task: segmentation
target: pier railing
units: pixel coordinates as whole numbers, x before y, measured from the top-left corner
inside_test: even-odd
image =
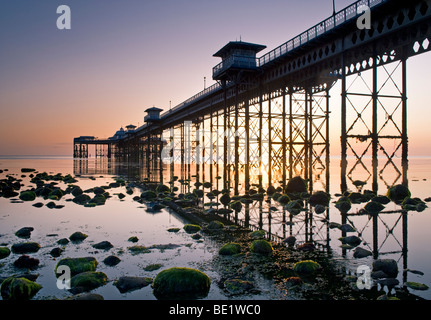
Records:
[[[275,60],[297,48],[302,46],[349,21],[358,17],[363,14],[357,10],[362,6],[368,6],[370,9],[387,2],[391,0],[359,0],[338,12],[332,16],[310,28],[304,32],[265,54],[261,57],[256,59],[256,67],[261,67]],[[223,87],[218,83],[215,84],[196,94],[162,114],[161,117],[165,117],[209,95],[218,91]],[[213,74],[215,71],[219,73],[226,68],[226,62],[222,62],[213,69]],[[143,129],[146,125],[139,127],[136,131]]]

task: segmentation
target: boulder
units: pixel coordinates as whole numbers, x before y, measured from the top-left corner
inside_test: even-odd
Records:
[[[34,242],[28,242],[24,243],[13,244],[11,248],[13,253],[21,254],[32,253],[38,252],[41,247],[38,243]]]
[[[32,227],[24,227],[15,232],[15,234],[16,236],[22,238],[30,238],[31,234],[31,232],[35,229]]]
[[[63,251],[64,250],[58,247],[55,247],[57,248],[53,248],[50,252],[50,255],[55,258],[59,257]]]
[[[69,239],[73,242],[80,242],[84,240],[89,236],[83,233],[78,231],[79,232],[75,232],[71,235],[70,235]]]
[[[0,247],[0,259],[3,259],[9,256],[11,251],[10,250],[8,247]]]
[[[224,224],[222,222],[215,220],[214,220],[210,222],[207,226],[208,229],[213,230],[219,230],[224,228]]]
[[[321,267],[317,262],[310,260],[305,260],[295,263],[295,264],[293,268],[294,272],[298,274],[299,275],[303,275],[307,276],[315,274]]]
[[[104,264],[108,266],[114,266],[118,264],[121,260],[121,259],[116,256],[112,255],[110,256],[109,256],[103,260]]]
[[[364,207],[364,208],[368,213],[372,214],[376,214],[380,212],[385,208],[384,205],[379,202],[378,202],[370,201],[372,202],[368,202]]]
[[[267,241],[263,239],[258,239],[260,240],[254,240],[250,246],[250,251],[254,253],[266,255],[270,254],[273,252],[273,248],[271,244]]]
[[[29,300],[43,287],[36,283],[25,278],[21,278],[9,277],[2,283],[1,288],[1,295],[4,300]]]
[[[310,196],[309,201],[310,205],[315,206],[319,204],[319,205],[326,206],[326,207],[329,206],[330,196],[330,195],[325,192],[321,191],[316,191],[318,192],[315,192]]]
[[[307,192],[307,188],[306,181],[299,176],[295,177],[293,177],[293,178],[289,180],[285,188],[285,192],[288,193],[298,193]]]
[[[72,276],[70,284],[71,284],[71,292],[76,293],[80,293],[90,291],[106,284],[108,279],[105,273],[101,272],[90,271],[86,271]]]
[[[355,247],[359,245],[362,242],[360,238],[356,236],[349,236],[345,237],[342,237],[338,239],[344,244],[351,245],[349,246]]]
[[[400,184],[398,185],[396,185],[388,189],[386,196],[392,201],[396,203],[401,203],[405,198],[410,197],[411,197],[411,193],[409,189],[406,187]]]
[[[36,269],[39,265],[39,259],[33,258],[26,255],[22,255],[14,262],[14,266],[17,268],[34,269]]]
[[[33,191],[24,191],[20,193],[19,198],[24,201],[34,201],[36,197],[36,193]]]
[[[209,277],[204,273],[195,269],[187,268],[173,267],[159,272],[154,280],[153,285],[154,295],[159,299],[186,298],[201,298],[206,297],[210,289],[211,281]]]
[[[121,293],[123,293],[135,290],[140,289],[149,285],[153,282],[153,279],[148,277],[139,277],[127,276],[123,276],[118,279],[118,280],[114,282],[114,284],[120,292]]]
[[[370,256],[372,256],[372,252],[366,249],[360,247],[356,247],[358,248],[355,248],[353,256],[355,258],[362,258]]]
[[[108,250],[114,247],[113,246],[109,241],[103,241],[98,243],[97,243],[91,246],[94,247],[92,248],[103,250]]]
[[[202,228],[198,225],[192,224],[187,224],[183,226],[184,230],[188,233],[196,233],[200,231],[201,229]]]
[[[233,255],[238,254],[241,252],[241,248],[240,244],[236,243],[227,243],[220,248],[219,253],[221,255]]]
[[[93,257],[82,257],[78,258],[65,258],[59,261],[56,266],[55,269],[56,275],[58,267],[64,265],[69,267],[71,272],[71,276],[73,276],[83,272],[91,271],[95,271],[98,264],[97,260]]]

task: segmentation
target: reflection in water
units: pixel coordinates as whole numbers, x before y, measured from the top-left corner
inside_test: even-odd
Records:
[[[225,218],[239,225],[255,230],[265,230],[271,240],[281,242],[290,236],[294,236],[297,243],[313,243],[319,250],[338,255],[343,258],[352,258],[353,248],[342,246],[339,238],[354,235],[360,239],[362,248],[371,251],[373,260],[390,256],[400,263],[403,270],[408,269],[407,249],[408,213],[391,202],[383,211],[373,214],[363,210],[366,201],[353,201],[350,211],[342,212],[334,205],[335,199],[347,194],[370,194],[385,195],[388,187],[395,184],[407,182],[407,168],[401,164],[402,169],[398,170],[396,162],[389,163],[396,169],[387,174],[387,164],[379,171],[371,167],[378,162],[365,159],[350,164],[352,168],[341,167],[341,172],[346,174],[341,176],[340,183],[333,188],[338,188],[339,192],[330,190],[330,183],[337,179],[329,178],[330,164],[333,172],[337,169],[340,161],[332,158],[332,164],[326,156],[323,161],[315,162],[313,168],[309,168],[308,190],[312,192],[321,190],[331,194],[332,198],[328,207],[322,212],[311,206],[307,199],[303,199],[303,207],[301,211],[290,209],[269,196],[248,198],[249,202],[242,200],[242,210],[223,213]],[[230,185],[230,181],[223,181],[221,173],[223,169],[221,165],[169,163],[164,164],[157,159],[150,159],[149,163],[144,160],[136,161],[125,161],[101,158],[94,161],[86,159],[74,159],[74,170],[76,175],[87,176],[108,174],[126,177],[130,181],[147,181],[176,186],[179,193],[193,192],[194,189],[202,189],[206,195],[201,203],[202,209],[215,208],[223,208],[221,204],[213,203],[219,201],[221,194],[215,190],[222,191],[225,185]],[[247,195],[258,194],[266,190],[267,186],[263,186],[253,182]],[[341,225],[349,225],[354,228],[354,232],[341,228],[336,228],[334,223]],[[274,186],[276,192],[283,193],[283,183]],[[358,168],[366,169],[365,173],[355,174]],[[403,282],[407,282],[407,273],[403,272]],[[208,198],[209,191],[217,196]],[[372,190],[365,189],[366,185],[372,185]],[[373,176],[373,172],[378,172],[378,176]]]

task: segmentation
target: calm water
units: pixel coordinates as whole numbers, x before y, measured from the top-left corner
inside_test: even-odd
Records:
[[[16,237],[13,233],[22,227],[30,226],[35,228],[30,239],[39,243],[43,248],[33,256],[39,258],[42,265],[35,271],[40,274],[37,281],[44,287],[34,298],[41,299],[52,297],[62,298],[71,295],[66,291],[57,289],[54,268],[59,259],[66,257],[94,256],[99,262],[98,270],[107,273],[110,283],[93,291],[102,295],[107,299],[155,299],[150,286],[122,295],[113,284],[113,280],[123,275],[155,277],[159,271],[172,266],[194,267],[208,274],[215,284],[220,277],[210,261],[217,254],[220,244],[205,237],[201,241],[194,240],[181,229],[178,233],[167,232],[168,228],[181,228],[187,222],[174,213],[167,210],[156,213],[147,212],[146,207],[132,200],[133,196],[140,195],[141,191],[137,189],[130,195],[121,200],[114,194],[122,192],[126,194],[125,186],[108,190],[112,195],[103,207],[85,208],[67,200],[71,195],[63,197],[58,203],[65,205],[62,209],[34,208],[33,202],[15,203],[10,199],[0,198],[0,243],[10,246],[14,243],[26,241]],[[340,230],[328,228],[328,221],[351,224],[358,232],[354,233],[363,240],[362,247],[374,252],[375,257],[395,259],[398,263],[400,271],[398,277],[401,285],[406,281],[413,281],[431,285],[431,235],[429,231],[431,224],[431,207],[422,212],[410,211],[404,220],[398,206],[392,203],[388,204],[385,210],[395,213],[381,213],[375,222],[366,215],[355,215],[363,205],[354,205],[344,219],[333,203],[325,214],[311,216],[297,215],[287,225],[282,209],[272,212],[268,209],[275,204],[254,202],[248,209],[249,223],[269,231],[281,239],[289,235],[295,235],[299,241],[315,241],[333,252],[335,257],[343,266],[347,266],[347,272],[354,272],[359,265],[372,265],[373,257],[354,259],[352,250],[341,249],[339,239],[342,235]],[[46,158],[18,157],[14,159],[0,159],[0,170],[9,169],[0,174],[1,179],[10,174],[22,179],[23,189],[35,186],[29,182],[28,173],[21,174],[20,168],[33,168],[40,172],[79,175],[77,184],[83,189],[110,184],[118,175],[130,179],[139,178],[143,169],[135,164],[113,163],[93,159],[78,162],[68,157]],[[411,158],[407,176],[412,196],[424,199],[431,196],[431,167],[429,158]],[[331,159],[329,180],[319,174],[313,175],[313,187],[315,191],[328,189],[335,201],[341,189],[340,165],[338,159]],[[60,258],[54,259],[49,254],[50,250],[57,246],[56,241],[61,238],[68,237],[77,230],[88,234],[88,238],[80,244],[68,244]],[[133,255],[126,249],[134,244],[127,241],[130,236],[138,236],[140,245],[177,244],[177,248],[164,250],[152,249],[150,253]],[[387,169],[378,177],[378,194],[385,194],[388,185],[401,182],[402,178],[397,170]],[[347,180],[349,190],[356,191],[352,181],[361,180],[367,183],[362,189],[371,189],[371,180],[367,170],[359,168],[352,172]],[[271,287],[270,281],[261,280],[261,294],[235,298],[258,299],[277,299],[277,290]],[[0,276],[4,277],[19,272],[11,266],[18,255],[12,254],[8,258],[0,260]],[[207,299],[224,299],[228,298],[216,285],[212,285]],[[122,262],[114,267],[105,266],[101,260],[112,254],[119,256]],[[115,246],[108,251],[96,250],[90,245],[107,239]],[[417,291],[409,289],[412,294],[431,300],[431,290]],[[149,271],[143,270],[148,264],[163,264],[161,270]],[[402,270],[407,268],[422,271],[424,276],[408,273],[403,276]],[[36,199],[44,203],[50,200]],[[66,185],[61,182],[60,186],[64,189]]]

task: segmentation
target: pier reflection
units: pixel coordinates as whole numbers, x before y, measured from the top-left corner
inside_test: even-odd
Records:
[[[351,158],[342,167],[339,159],[324,157],[309,167],[308,195],[318,191],[324,191],[332,196],[329,205],[322,208],[311,204],[308,197],[304,195],[297,198],[300,208],[279,202],[273,194],[283,194],[286,181],[271,184],[273,188],[269,195],[269,185],[260,185],[253,180],[248,191],[236,195],[230,190],[231,199],[241,202],[240,210],[233,210],[231,206],[221,204],[223,186],[230,185],[217,174],[223,170],[222,166],[202,164],[201,165],[176,163],[165,164],[157,159],[132,160],[108,159],[104,158],[90,159],[74,159],[75,175],[87,176],[112,175],[121,176],[131,182],[149,182],[171,186],[177,195],[191,193],[195,190],[203,190],[203,196],[198,204],[203,210],[212,210],[235,224],[255,230],[264,230],[268,239],[280,243],[291,237],[296,238],[296,245],[311,243],[319,250],[344,259],[350,259],[355,266],[365,263],[371,265],[368,259],[391,258],[398,262],[402,271],[408,269],[408,212],[393,203],[386,204],[384,209],[377,213],[370,213],[363,209],[371,195],[385,195],[388,188],[395,184],[407,184],[407,164],[393,161],[390,165],[397,168],[388,172],[386,162],[380,171],[372,166],[379,163],[370,159],[361,159],[360,163]],[[340,210],[335,204],[338,199],[351,194],[360,199],[352,202],[349,210]],[[360,244],[356,246],[343,245],[339,238],[353,236],[360,238]],[[357,246],[372,253],[369,258],[355,259],[354,253]],[[361,167],[371,174],[357,173]],[[347,175],[334,175],[337,169]],[[402,282],[407,281],[407,273],[404,272]],[[339,227],[349,225],[351,230]],[[301,168],[296,168],[294,172],[301,172]],[[246,185],[242,179],[240,186]],[[369,197],[364,202],[364,195]]]

